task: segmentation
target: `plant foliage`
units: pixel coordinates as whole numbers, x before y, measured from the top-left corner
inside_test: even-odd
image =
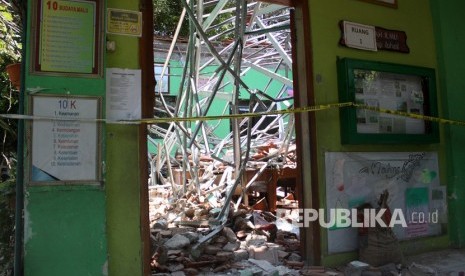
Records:
[[[1,174],[0,185],[0,276],[12,275],[14,260],[14,217],[15,209],[14,202],[16,181],[15,176],[17,141],[17,120],[0,119],[0,148],[1,152],[0,161]],[[12,86],[6,72],[6,66],[13,63],[17,63],[21,61],[22,46],[21,42],[23,30],[23,20],[25,13],[25,1],[17,0],[0,0],[0,114],[4,114],[9,113],[14,114],[18,112],[19,102],[19,94],[15,87]]]
[[[153,0],[154,22],[154,34],[158,36],[170,37],[174,35],[183,7],[181,1],[177,0]],[[188,22],[185,18],[180,32],[180,36],[187,37],[189,33],[189,26]]]

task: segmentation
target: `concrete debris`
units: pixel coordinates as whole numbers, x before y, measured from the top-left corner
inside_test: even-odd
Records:
[[[234,261],[237,262],[249,259],[249,254],[247,250],[243,249],[239,249],[235,251],[234,252]]]
[[[208,245],[204,248],[203,253],[205,254],[212,255],[216,255],[220,250],[221,252],[222,248],[218,246],[214,245]]]
[[[151,224],[151,228],[155,229],[159,229],[166,230],[168,228],[168,224],[166,220],[162,219],[155,221]]]
[[[249,262],[259,267],[268,275],[279,275],[279,273],[275,266],[273,265],[269,262],[265,260],[263,260],[249,259]]]
[[[177,234],[170,239],[164,243],[164,247],[165,247],[168,249],[181,249],[189,245],[190,245],[190,240],[186,237],[182,235],[178,234]]]
[[[215,257],[217,258],[215,259],[221,262],[227,262],[234,258],[233,257],[233,252],[227,251],[221,251],[217,253]]]
[[[299,271],[305,267],[300,254],[300,242],[296,234],[278,229],[274,213],[267,211],[256,210],[243,204],[239,205],[237,210],[230,208],[225,223],[221,224],[214,219],[218,214],[217,209],[207,199],[203,201],[198,198],[184,197],[182,201],[171,201],[170,192],[170,187],[156,189],[158,193],[151,193],[164,199],[164,201],[154,200],[150,201],[160,203],[151,205],[151,234],[153,247],[152,268],[154,275],[172,275],[176,274],[181,275],[202,275],[227,273],[229,275],[299,275]],[[223,199],[219,196],[215,198],[219,202]],[[206,220],[206,224],[201,222]]]
[[[240,243],[238,242],[232,242],[234,243],[228,242],[222,249],[225,251],[229,251],[233,252],[239,249],[240,245]]]
[[[182,271],[184,269],[184,265],[183,264],[179,264],[180,263],[176,264],[173,264],[168,267],[168,270],[171,272]]]
[[[289,267],[299,269],[304,267],[304,262],[296,261],[292,261],[288,260],[284,262],[286,263],[285,264]]]
[[[293,210],[298,208],[298,187],[296,169],[296,148],[293,133],[293,117],[289,116],[288,121],[289,129],[282,133],[275,132],[271,135],[254,128],[251,135],[258,138],[247,141],[248,154],[242,166],[235,165],[235,157],[232,148],[232,136],[228,136],[219,142],[209,143],[216,148],[208,149],[202,145],[198,146],[202,139],[191,139],[197,137],[187,137],[193,144],[188,147],[179,140],[179,131],[184,132],[181,125],[176,125],[177,130],[164,133],[164,142],[158,145],[158,153],[149,157],[151,172],[149,184],[149,198],[152,253],[152,269],[155,274],[162,273],[193,275],[215,273],[231,273],[235,275],[298,275],[303,266],[300,250],[299,230],[291,223],[299,218]],[[276,219],[276,208],[289,211],[285,216],[292,220]],[[276,120],[269,127],[278,126],[280,121]],[[205,139],[210,141],[211,137],[209,133]]]
[[[255,234],[251,233],[253,234],[249,234],[246,238],[246,245],[249,246],[257,247],[261,246],[265,244],[267,240],[267,236]]]
[[[300,255],[295,253],[291,253],[290,256],[289,255],[287,259],[290,261],[301,261],[302,259]]]
[[[297,221],[298,217],[292,210],[298,208],[296,184],[277,183],[283,179],[296,178],[296,148],[289,138],[285,141],[270,140],[263,144],[257,144],[250,150],[254,159],[247,163],[246,173],[240,178],[241,185],[235,185],[237,174],[227,160],[230,152],[221,161],[197,151],[192,151],[186,156],[178,156],[174,159],[154,155],[154,162],[160,167],[157,171],[157,181],[152,179],[151,183],[159,183],[149,186],[150,219],[152,250],[152,269],[154,274],[187,275],[229,273],[233,275],[297,275],[304,267],[300,253],[299,229],[293,226],[292,221]],[[276,217],[276,208],[290,210],[283,215],[291,220]],[[262,159],[256,159],[259,153]]]
[[[295,115],[291,112],[274,112],[294,108],[291,62],[290,32],[279,30],[272,31],[284,35],[262,44],[256,42],[269,39],[262,34],[242,34],[229,43],[227,48],[223,43],[223,35],[210,39],[207,30],[197,33],[196,40],[189,40],[185,55],[191,57],[184,60],[195,66],[186,66],[176,99],[157,92],[154,113],[155,117],[204,117],[209,114],[238,115],[242,113],[270,113],[255,117],[245,116],[233,116],[213,122],[201,120],[182,122],[171,121],[162,128],[160,123],[148,125],[150,142],[153,147],[147,158],[150,164],[149,195],[150,213],[153,254],[152,268],[155,273],[178,273],[177,269],[183,266],[182,272],[186,274],[229,273],[240,275],[278,275],[286,269],[277,270],[276,265],[285,265],[287,257],[300,252],[300,242],[297,234],[277,228],[275,213],[277,208],[298,208],[298,199],[297,152],[295,130]],[[291,10],[253,1],[244,5],[236,1],[236,9],[251,15],[250,20],[254,21],[267,14],[267,20],[257,22],[256,28],[267,31],[276,24],[289,24]],[[263,74],[268,84],[248,87],[241,79],[249,69],[242,70],[253,65],[270,73]],[[209,4],[218,6],[210,11],[209,21],[224,13],[231,14],[229,4],[223,12],[224,2]],[[208,73],[207,80],[202,68],[219,65],[223,69]],[[175,44],[167,52],[164,68],[169,65]],[[190,21],[199,23],[190,10],[186,8]],[[195,54],[191,51],[197,42],[203,44]],[[230,127],[231,133],[222,133],[226,121]],[[286,74],[276,79],[282,85],[275,85],[276,78],[284,68]],[[257,46],[264,47],[265,52],[257,51]],[[237,29],[237,35],[244,32]],[[172,39],[174,44],[178,37]]]
[[[174,271],[176,272],[172,272],[171,275],[174,276],[185,276],[186,274],[184,272],[180,271]]]
[[[198,241],[199,239],[199,234],[194,232],[189,232],[191,231],[181,234],[188,239],[190,243],[194,243]]]
[[[257,247],[253,246],[249,247],[249,257],[258,260],[264,260],[276,266],[279,262],[278,250],[274,248],[268,248],[267,246],[263,245],[264,246]]]
[[[237,237],[233,230],[232,229],[228,227],[224,227],[222,231],[224,236],[226,237],[229,242],[235,242],[237,241]]]

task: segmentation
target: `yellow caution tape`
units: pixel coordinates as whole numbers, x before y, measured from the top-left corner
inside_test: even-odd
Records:
[[[265,112],[247,113],[224,115],[197,117],[190,117],[186,118],[182,117],[166,118],[152,118],[137,120],[137,122],[150,124],[155,123],[175,122],[198,121],[223,120],[221,119],[235,119],[273,115],[291,114],[298,113],[311,112],[324,110],[334,108],[348,107],[354,104],[350,102],[342,103],[319,105],[314,106],[282,110],[276,110]],[[135,122],[132,120],[127,120],[127,122]]]
[[[353,107],[370,110],[382,113],[390,114],[423,120],[447,124],[465,126],[465,122],[463,121],[453,120],[430,116],[387,109],[376,107],[358,104],[351,102],[347,102],[343,103],[338,103],[318,105],[307,107],[296,108],[283,110],[276,110],[265,112],[249,113],[209,116],[161,118],[150,118],[130,120],[122,120],[114,121],[106,119],[77,119],[80,121],[87,121],[102,122],[120,124],[154,124],[159,123],[182,122],[209,121],[213,120],[236,119],[255,117],[270,115],[275,115],[292,114],[319,111],[336,108]],[[0,114],[0,117],[4,118],[24,120],[67,120],[78,121],[75,119],[62,118],[52,117],[43,117],[27,115],[9,114]]]
[[[362,105],[354,103],[352,105],[357,108],[360,108],[374,111],[382,113],[397,115],[416,119],[428,121],[437,122],[443,124],[447,124],[465,126],[465,122],[464,121],[445,119],[437,117],[430,116],[413,113],[411,113],[400,111],[393,110],[370,106]]]

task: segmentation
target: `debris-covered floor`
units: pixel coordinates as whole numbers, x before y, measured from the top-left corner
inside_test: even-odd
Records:
[[[252,207],[241,205],[235,212],[232,205],[225,224],[216,225],[216,216],[220,211],[221,196],[215,196],[205,201],[201,201],[195,196],[174,201],[170,201],[171,197],[170,187],[156,186],[151,188],[151,233],[153,248],[152,268],[155,274],[180,275],[217,274],[242,275],[299,275],[306,270],[308,276],[310,272],[324,272],[322,267],[305,267],[300,254],[299,231],[284,219],[276,218],[273,213],[262,209],[260,203]],[[278,191],[279,203],[283,206],[296,206],[292,192],[286,196]]]
[[[217,224],[216,217],[220,211],[221,196],[213,197],[208,200],[201,201],[195,196],[173,200],[170,185],[157,185],[150,188],[150,204],[152,252],[153,253],[151,263],[153,275],[316,275],[363,275],[367,276],[400,275],[412,276],[435,275],[464,275],[459,273],[465,271],[465,251],[453,250],[440,251],[405,257],[403,264],[391,262],[375,267],[359,261],[355,261],[339,267],[306,266],[300,253],[299,231],[287,220],[275,217],[274,213],[266,210],[258,210],[258,206],[252,207],[241,205],[235,212],[232,205],[225,224]],[[286,195],[277,190],[278,205],[284,206],[291,210],[297,205],[292,193]],[[290,210],[286,217],[293,218]]]
[[[415,271],[423,271],[424,274],[411,274],[414,275],[446,275],[450,276],[465,275],[465,250],[449,249],[450,250],[445,250],[430,252],[408,257],[407,257],[405,262],[417,270]]]

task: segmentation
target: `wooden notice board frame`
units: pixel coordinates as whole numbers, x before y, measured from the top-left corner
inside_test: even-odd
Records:
[[[39,0],[33,1],[32,8],[31,32],[33,37],[31,43],[31,73],[42,75],[60,76],[62,75],[80,77],[101,77],[103,73],[103,23],[103,6],[102,1],[94,0]]]
[[[438,115],[436,89],[435,70],[431,68],[380,62],[343,58],[337,60],[339,95],[340,102],[351,102],[376,108],[390,110],[391,114],[383,113],[373,110],[352,107],[340,109],[340,116],[341,144],[393,144],[416,143],[439,143],[439,124],[428,120],[416,119],[404,116],[399,116],[402,112],[437,117]]]

